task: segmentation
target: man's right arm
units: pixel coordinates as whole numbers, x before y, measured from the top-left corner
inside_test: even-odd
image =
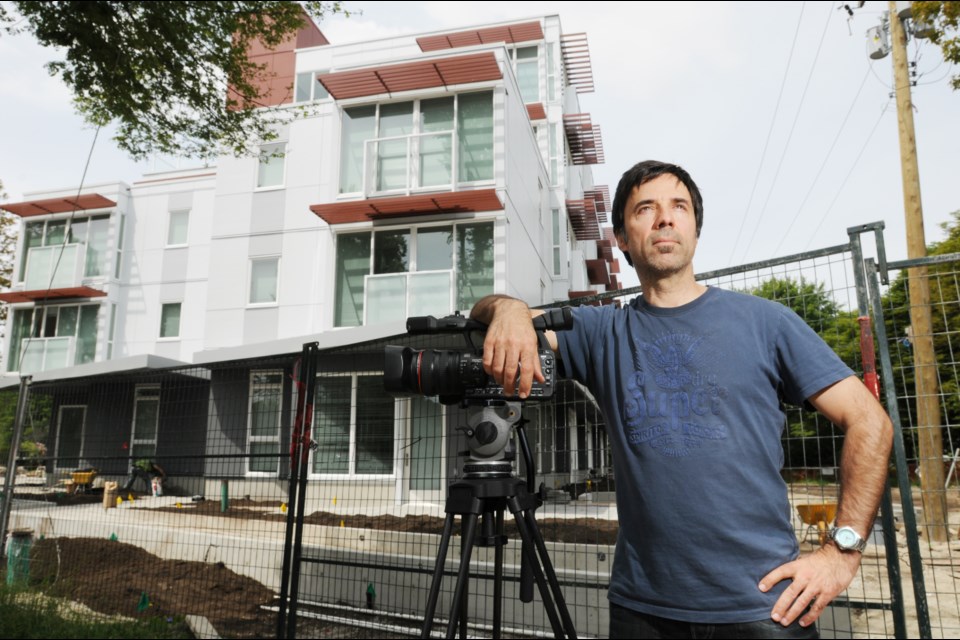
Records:
[[[544,314],[542,310],[531,310],[523,301],[501,294],[496,294],[484,297],[475,304],[470,314],[471,318],[488,325],[483,350],[484,370],[503,386],[505,395],[513,395],[516,384],[521,398],[525,398],[529,395],[534,378],[539,382],[546,381],[540,369],[537,338],[531,322],[532,318]],[[555,332],[547,332],[548,343],[555,352],[558,348]]]

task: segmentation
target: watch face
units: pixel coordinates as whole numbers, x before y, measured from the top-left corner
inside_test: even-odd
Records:
[[[845,527],[838,529],[835,533],[834,538],[838,545],[843,548],[852,548],[857,544],[859,536],[851,529]]]

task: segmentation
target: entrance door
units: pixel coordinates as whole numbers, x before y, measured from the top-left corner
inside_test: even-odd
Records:
[[[85,414],[86,407],[82,405],[66,405],[60,407],[58,414],[57,443],[55,467],[58,470],[79,468],[82,455]]]
[[[410,419],[408,423],[408,434],[410,445],[408,449],[409,458],[405,458],[405,468],[408,485],[408,499],[412,502],[427,502],[439,504],[444,500],[444,493],[446,470],[444,450],[445,434],[445,423],[443,406],[433,400],[417,396],[412,398],[409,403]]]

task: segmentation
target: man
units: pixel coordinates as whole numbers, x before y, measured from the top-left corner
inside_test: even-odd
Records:
[[[162,484],[166,479],[166,474],[162,467],[150,459],[138,459],[132,465],[130,475],[122,490],[128,491],[133,488],[138,478],[142,480],[145,486],[145,492],[149,494],[162,495]],[[153,482],[155,478],[161,486],[154,493]]]
[[[639,276],[644,294],[624,308],[588,307],[575,310],[574,329],[548,336],[566,374],[586,384],[602,406],[613,453],[620,529],[609,594],[612,637],[817,637],[813,624],[828,603],[848,586],[859,568],[864,539],[873,525],[886,473],[893,431],[885,412],[864,386],[809,327],[786,307],[755,297],[702,286],[695,281],[692,263],[703,219],[702,199],[694,180],[678,166],[647,160],[624,173],[613,203],[613,224],[619,247]],[[840,469],[841,487],[835,534],[826,546],[800,559],[785,484],[779,474],[783,458],[780,439],[785,422],[781,402],[809,403],[846,432]],[[484,345],[484,367],[506,390],[526,398],[534,378],[542,380],[529,311],[524,303],[501,295],[478,301],[471,316],[490,325]]]

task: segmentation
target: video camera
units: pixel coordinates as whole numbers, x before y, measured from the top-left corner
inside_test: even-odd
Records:
[[[412,335],[447,333],[461,333],[464,337],[468,348],[461,350],[414,349],[409,347],[385,346],[384,382],[386,391],[393,394],[407,394],[439,397],[440,403],[449,404],[473,401],[518,399],[517,394],[510,398],[504,394],[503,388],[483,370],[482,337],[478,348],[472,338],[475,333],[485,334],[487,325],[457,314],[437,319],[432,316],[410,317],[407,321],[407,332]],[[551,349],[545,335],[546,330],[565,330],[572,327],[572,315],[569,307],[547,310],[545,314],[531,320],[538,337],[538,347],[541,369],[545,379],[543,384],[534,380],[528,400],[544,400],[552,397],[555,388],[556,372],[556,356]]]

